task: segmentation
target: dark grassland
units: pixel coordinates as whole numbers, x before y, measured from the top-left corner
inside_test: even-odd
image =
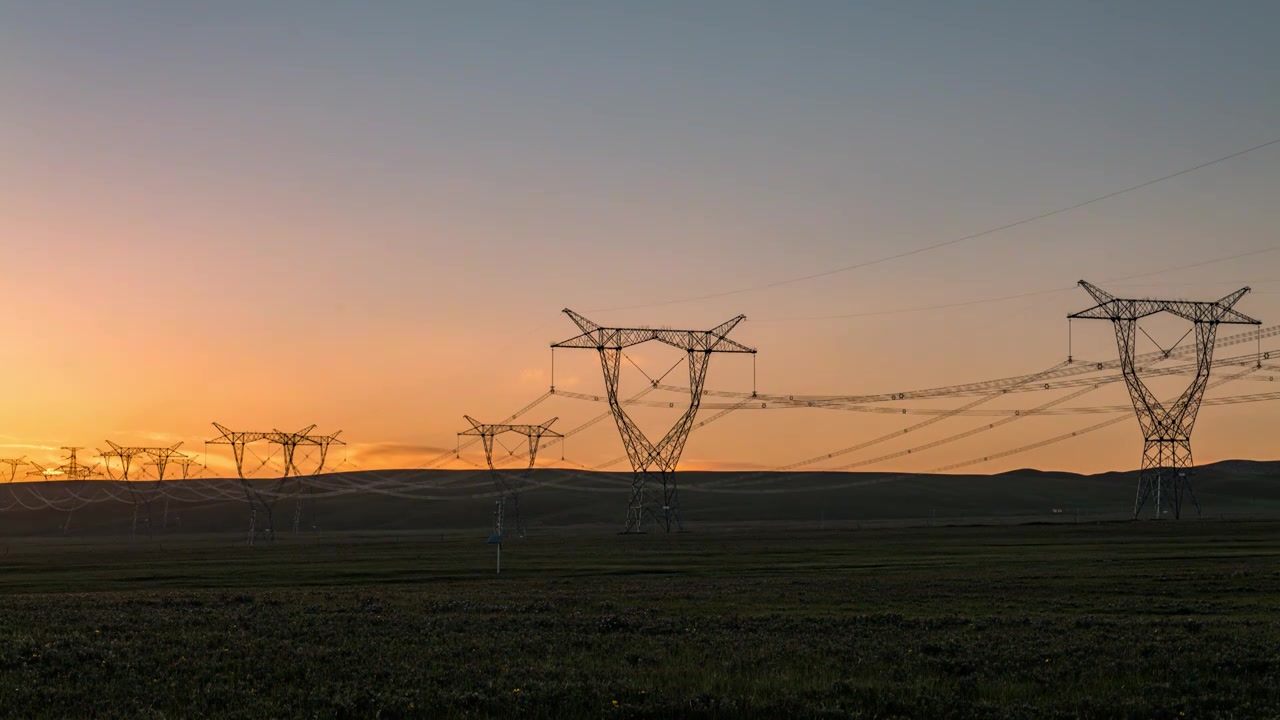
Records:
[[[493,576],[493,547],[471,536],[328,535],[247,549],[228,537],[130,542],[126,539],[4,541],[0,567],[0,714],[11,717],[713,717],[1280,718],[1280,522],[1181,522],[745,533],[707,530],[669,537],[566,534],[506,544],[503,576]]]

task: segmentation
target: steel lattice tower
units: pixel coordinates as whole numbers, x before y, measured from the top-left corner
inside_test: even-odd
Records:
[[[86,466],[80,463],[76,453],[84,447],[64,447],[60,450],[67,451],[66,463],[49,469],[33,461],[27,461],[26,464],[35,468],[27,472],[27,477],[38,476],[47,480],[52,475],[60,474],[69,480],[87,480],[92,478],[98,465]]]
[[[206,444],[223,444],[231,446],[238,476],[250,507],[250,514],[247,544],[253,545],[257,532],[257,511],[260,507],[267,516],[267,532],[272,543],[275,537],[274,516],[274,507],[284,483],[291,473],[297,470],[294,464],[294,450],[315,427],[314,423],[295,433],[273,430],[268,432],[248,431],[234,431],[214,421],[213,424],[222,435],[206,442]],[[246,444],[263,441],[282,446],[284,470],[270,501],[254,488],[244,474],[244,460]]]
[[[1153,499],[1156,519],[1171,510],[1175,519],[1180,517],[1184,490],[1200,511],[1189,479],[1194,466],[1190,442],[1192,430],[1208,383],[1218,326],[1222,324],[1261,325],[1259,321],[1234,310],[1233,306],[1251,290],[1247,286],[1216,301],[1197,301],[1118,298],[1081,279],[1079,283],[1098,303],[1089,309],[1069,315],[1069,319],[1111,320],[1114,327],[1123,377],[1144,436],[1144,449],[1134,508],[1134,519],[1138,517],[1148,499]],[[1160,313],[1168,313],[1192,322],[1196,345],[1196,372],[1189,386],[1169,405],[1159,401],[1138,376],[1134,359],[1139,320]]]
[[[683,530],[679,516],[679,505],[675,471],[699,408],[710,359],[713,353],[757,353],[753,349],[728,339],[727,335],[746,317],[741,315],[706,331],[641,328],[605,328],[566,308],[565,312],[583,333],[568,340],[553,344],[552,348],[594,349],[599,353],[609,404],[633,470],[633,478],[624,533],[642,532],[645,518],[650,516],[667,533],[674,527]],[[656,341],[686,351],[689,370],[690,401],[686,411],[656,444],[649,440],[624,410],[618,396],[622,349],[650,341]],[[648,480],[656,475],[662,486],[661,500],[654,498]]]
[[[15,479],[18,467],[28,464],[26,457],[20,458],[10,458],[0,459],[0,464],[8,465],[9,467],[8,477],[5,482],[8,483],[12,483]]]
[[[505,529],[505,516],[508,505],[519,538],[525,537],[525,529],[519,513],[518,498],[535,464],[537,451],[545,437],[562,438],[561,434],[549,428],[559,418],[553,418],[539,425],[519,425],[502,423],[494,424],[482,423],[469,416],[463,416],[473,427],[457,434],[461,436],[475,436],[481,439],[488,468],[498,496],[495,502],[494,531],[489,541],[498,545],[499,558]],[[525,436],[528,441],[528,462],[524,471],[515,476],[496,468],[493,459],[493,447],[497,436],[506,433],[513,433]]]
[[[171,461],[176,461],[187,456],[179,452],[180,442],[168,447],[139,447],[121,446],[107,439],[111,450],[106,452],[99,451],[99,455],[104,459],[107,474],[111,478],[110,465],[111,458],[118,458],[121,462],[122,472],[121,479],[134,501],[134,515],[132,532],[136,535],[140,506],[145,507],[145,519],[148,535],[152,532],[151,496],[144,491],[139,494],[129,476],[134,458],[142,456],[148,457],[153,461],[149,464],[156,468],[157,480],[153,491],[158,491],[160,484],[164,481],[167,468]],[[166,497],[165,510],[166,523],[168,511],[168,500]]]

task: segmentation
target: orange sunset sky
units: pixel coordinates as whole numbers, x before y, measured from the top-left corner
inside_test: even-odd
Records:
[[[1056,215],[880,264],[817,275],[957,239],[1085,202],[1280,138],[1280,53],[1274,41],[1280,7],[1272,3],[1163,3],[1157,13],[1095,3],[409,3],[215,3],[193,8],[131,1],[98,5],[16,2],[0,9],[0,239],[4,270],[0,327],[0,454],[56,465],[60,447],[175,444],[204,461],[215,420],[235,429],[345,431],[331,465],[366,469],[420,466],[453,446],[465,414],[495,422],[547,392],[552,343],[578,334],[560,309],[569,307],[604,325],[708,328],[743,312],[734,339],[756,348],[757,389],[778,395],[892,392],[1033,373],[1067,359],[1069,313],[1091,306],[1082,277],[1119,295],[1215,299],[1247,284],[1254,289],[1236,308],[1268,325],[1280,324],[1280,143]],[[919,423],[924,417],[771,408],[733,413],[694,433],[681,468],[775,468]],[[1142,440],[1133,417],[1094,434],[968,468],[982,473],[1030,467],[1088,472],[1137,467]],[[1276,402],[1205,406],[1195,436],[1196,460],[1276,459]],[[926,471],[1040,441],[1111,416],[1029,417],[994,431],[861,469]],[[565,464],[596,466],[623,454],[615,427],[606,421],[568,440]],[[870,459],[992,422],[961,416],[813,469]],[[604,394],[595,353],[556,351],[557,389]],[[551,397],[520,420],[570,429],[605,411],[602,404]],[[1109,324],[1074,322],[1071,347],[1076,358],[1107,361],[1117,355]],[[751,357],[714,357],[708,388],[750,391]],[[1264,371],[1209,391],[1210,398],[1280,390]],[[643,346],[630,356],[650,376],[680,360],[672,348]],[[634,415],[656,436],[680,411],[645,407]],[[1128,405],[1115,383],[1067,406]],[[1145,327],[1166,348],[1187,329],[1166,317]],[[1033,393],[999,400],[991,408],[1028,409],[1056,396]],[[209,475],[231,471],[226,447],[208,450]],[[1187,377],[1152,382],[1160,397],[1177,394]],[[645,377],[627,364],[623,393],[642,390]],[[1245,344],[1220,349],[1219,358],[1255,352]],[[915,408],[956,407],[963,399],[911,404]]]

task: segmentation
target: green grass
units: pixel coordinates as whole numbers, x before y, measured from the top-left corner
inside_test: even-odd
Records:
[[[335,535],[246,549],[227,536],[131,543],[127,540],[8,540],[0,561],[0,712],[9,717],[713,717],[1232,718],[1280,716],[1280,523],[1171,522],[842,531],[711,532],[634,537],[599,534],[544,536],[505,545],[503,575],[493,576],[493,548],[475,537],[399,534]]]

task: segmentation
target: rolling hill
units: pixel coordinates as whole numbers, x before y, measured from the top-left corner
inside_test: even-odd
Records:
[[[292,534],[295,515],[303,532],[396,531],[488,534],[495,502],[487,472],[397,470],[330,474],[286,481],[190,480],[125,484],[100,481],[13,483],[0,488],[0,534],[8,536],[91,536],[124,535],[137,534],[244,533],[250,519],[246,492],[275,496],[272,512],[277,535]],[[1129,518],[1136,485],[1136,471],[1087,475],[1026,469],[994,475],[920,475],[881,473],[792,473],[686,472],[679,474],[681,518],[687,531],[777,526],[841,528],[902,525],[1119,520]],[[631,475],[538,469],[530,477],[530,488],[519,496],[520,511],[530,533],[564,529],[618,531],[626,514]],[[1229,460],[1197,468],[1193,487],[1205,518],[1280,517],[1280,462]],[[268,526],[265,504],[255,520],[260,531]],[[1195,508],[1188,503],[1183,518],[1195,518]]]

